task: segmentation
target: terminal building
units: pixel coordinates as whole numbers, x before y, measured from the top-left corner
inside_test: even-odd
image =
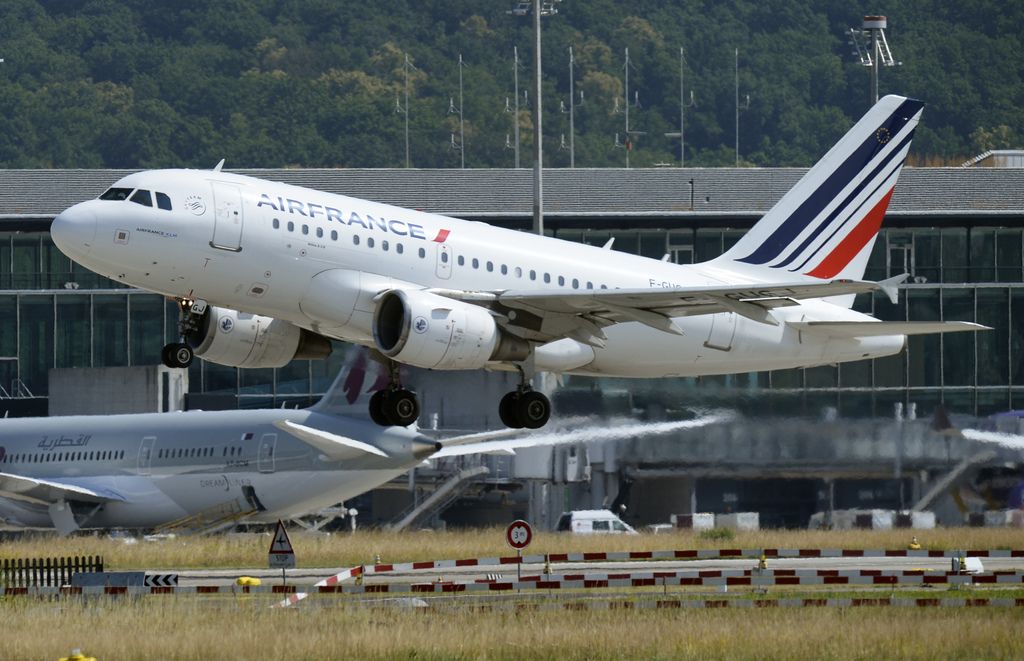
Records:
[[[662,438],[525,453],[521,457],[478,460],[488,467],[454,492],[463,495],[441,517],[451,523],[505,520],[509,511],[529,516],[543,526],[564,509],[626,504],[630,522],[645,524],[692,512],[760,511],[763,525],[804,526],[813,512],[834,508],[911,508],[943,477],[976,491],[1020,481],[1021,452],[1001,447],[985,448],[930,429],[932,416],[940,406],[957,424],[1015,426],[1014,416],[988,417],[1024,408],[1024,169],[1013,167],[904,168],[864,277],[874,280],[910,273],[895,306],[883,296],[859,296],[855,307],[885,320],[965,320],[992,326],[993,332],[914,337],[900,356],[835,366],[697,378],[649,380],[566,378],[553,394],[557,414],[587,414],[612,419],[665,420],[710,408],[735,411],[736,421],[722,427]],[[151,366],[159,361],[161,347],[177,337],[177,307],[160,296],[127,288],[73,264],[49,240],[48,224],[63,208],[98,195],[128,171],[100,170],[8,171],[0,172],[0,410],[7,415],[46,415],[51,408],[50,372],[55,369]],[[545,232],[559,238],[601,246],[614,238],[614,249],[685,263],[709,260],[730,247],[806,170],[793,168],[562,169],[545,171]],[[303,170],[240,170],[244,174],[528,231],[531,223],[532,177],[530,170]],[[199,408],[306,406],[326,390],[342,365],[347,349],[339,343],[327,361],[296,361],[281,369],[241,370],[196,360],[189,369],[185,407]],[[462,431],[497,425],[497,397],[508,375],[421,373],[412,377],[424,400],[423,426]],[[467,468],[464,463],[431,469],[373,498],[370,506],[379,521]],[[954,519],[972,506],[957,496]]]

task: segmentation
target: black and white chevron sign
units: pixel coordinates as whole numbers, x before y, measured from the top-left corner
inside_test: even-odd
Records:
[[[178,584],[178,574],[147,574],[145,577],[145,581],[144,585],[147,587],[176,587]]]

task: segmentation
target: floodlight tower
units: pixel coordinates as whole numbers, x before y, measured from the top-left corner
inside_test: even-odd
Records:
[[[871,68],[871,96],[872,104],[877,103],[879,96],[879,68],[883,65],[889,67],[903,64],[894,60],[886,38],[887,18],[883,16],[865,16],[860,30],[853,28],[849,29],[850,42],[859,58],[862,65]]]

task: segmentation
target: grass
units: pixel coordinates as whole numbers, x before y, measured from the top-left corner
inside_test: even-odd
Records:
[[[1021,658],[1024,648],[1019,632],[1024,621],[1022,609],[980,608],[951,609],[869,608],[847,609],[782,609],[687,611],[614,611],[466,612],[326,607],[271,610],[262,602],[161,598],[157,599],[46,602],[37,599],[0,602],[5,634],[0,639],[0,657],[7,659],[55,659],[77,648],[99,659],[357,658],[478,659],[611,659],[615,658],[790,659],[941,659]]]
[[[724,540],[688,532],[653,535],[578,536],[537,532],[526,555],[565,552],[594,552],[734,548],[800,548],[903,549],[915,534],[923,548],[947,550],[1024,548],[1024,535],[1020,530],[992,528],[942,528],[925,531],[776,531],[736,532],[732,539]],[[270,534],[221,535],[208,537],[186,537],[128,544],[121,540],[86,535],[62,538],[49,534],[31,534],[17,540],[0,542],[0,558],[22,558],[101,554],[110,570],[147,569],[266,568]],[[299,567],[343,567],[373,563],[378,555],[382,562],[397,562],[516,555],[504,542],[504,529],[499,527],[463,531],[390,533],[371,529],[325,536],[297,531],[290,532]]]
[[[707,658],[726,659],[1024,658],[1024,608],[888,608],[884,607],[732,610],[476,612],[455,606],[431,611],[358,607],[343,598],[314,597],[293,610],[268,609],[270,595],[243,597],[174,597],[70,599],[57,600],[14,598],[0,601],[0,659],[55,659],[77,648],[99,659],[322,658],[517,659]],[[110,569],[264,568],[270,536],[255,534],[176,539],[130,544],[100,536],[61,537],[34,535],[0,545],[0,557],[103,554]],[[329,536],[291,533],[300,567],[339,567],[372,562],[378,553],[384,562],[508,555],[503,527],[470,531],[393,533],[369,530]],[[537,532],[528,553],[716,548],[905,548],[911,531],[764,531],[736,534],[732,540],[710,539],[688,532],[657,535],[589,537]],[[1024,542],[1018,530],[957,528],[915,532],[923,547],[934,549],[991,549],[1021,547]],[[901,597],[1018,596],[1021,590],[993,591],[907,590],[894,593]],[[832,589],[769,591],[767,598],[850,594]],[[748,590],[703,596],[713,598],[757,597]],[[670,588],[668,598],[699,598]]]

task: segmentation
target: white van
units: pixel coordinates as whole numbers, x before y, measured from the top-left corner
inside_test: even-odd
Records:
[[[580,534],[638,534],[634,529],[609,510],[578,510],[563,513],[557,522],[556,531],[563,532],[570,532]]]

